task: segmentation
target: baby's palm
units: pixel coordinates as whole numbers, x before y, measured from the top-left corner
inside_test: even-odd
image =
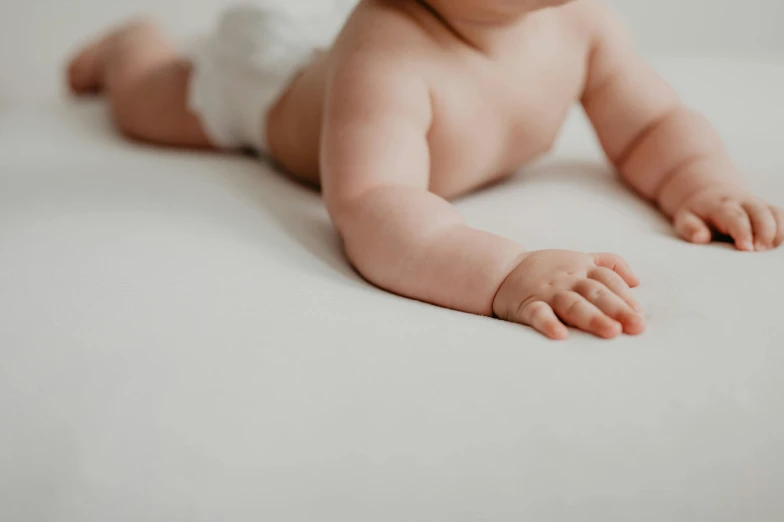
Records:
[[[525,257],[502,285],[494,302],[494,312],[502,319],[530,326],[552,339],[564,339],[568,337],[568,330],[565,325],[569,325],[604,338],[614,338],[622,333],[639,334],[645,329],[645,322],[640,312],[641,308],[631,294],[631,287],[636,287],[640,283],[625,261],[614,254],[587,254],[569,251],[544,250],[532,252]]]

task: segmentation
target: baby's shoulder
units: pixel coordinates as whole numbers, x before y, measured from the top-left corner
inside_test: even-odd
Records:
[[[363,0],[351,15],[337,39],[332,51],[337,62],[349,61],[354,62],[383,62],[388,66],[393,66],[412,70],[432,63],[441,50],[438,41],[434,38],[433,31],[438,23],[429,13],[421,13],[423,7],[418,2],[390,0]]]
[[[614,10],[605,3],[599,0],[577,0],[560,8],[560,16],[563,23],[569,26],[570,30],[578,31],[590,40],[601,39],[609,35],[616,35],[627,32],[626,25]]]
[[[338,105],[342,114],[362,114],[362,118],[387,112],[395,112],[400,115],[409,114],[416,120],[429,121],[432,68],[438,68],[438,61],[433,58],[432,45],[424,31],[417,26],[416,20],[390,0],[363,0],[349,18],[325,60],[324,78],[327,86],[324,91],[334,107]]]

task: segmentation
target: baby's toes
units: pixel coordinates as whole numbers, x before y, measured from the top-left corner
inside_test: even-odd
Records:
[[[99,86],[101,77],[101,47],[95,43],[81,50],[71,61],[67,70],[67,78],[68,84],[73,93],[78,94],[82,94],[97,90]]]
[[[78,95],[100,91],[102,89],[105,61],[110,48],[114,45],[116,39],[128,32],[135,29],[138,22],[134,22],[116,31],[108,33],[81,48],[71,60],[67,69],[67,81],[72,92]]]
[[[774,247],[778,247],[784,244],[784,210],[777,207],[772,207],[772,211],[776,220],[777,226],[777,231],[776,236],[774,240]]]

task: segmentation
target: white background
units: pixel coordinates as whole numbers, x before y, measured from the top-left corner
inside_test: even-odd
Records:
[[[0,0],[0,105],[50,97],[59,91],[59,67],[78,42],[106,26],[133,14],[143,13],[157,16],[177,36],[182,37],[205,30],[219,9],[237,0]],[[647,54],[712,54],[774,57],[784,55],[784,33],[780,27],[784,14],[784,3],[780,0],[607,0],[630,22],[640,47]],[[277,0],[311,2],[321,0]]]
[[[527,247],[619,252],[629,261],[644,283],[635,292],[650,319],[647,335],[608,343],[575,333],[572,343],[551,344],[527,329],[401,299],[367,285],[350,268],[318,194],[275,174],[254,159],[166,150],[124,142],[112,131],[103,106],[96,103],[45,104],[6,111],[20,100],[40,100],[57,93],[59,64],[81,38],[137,10],[157,13],[180,36],[204,27],[223,2],[215,0],[0,0],[0,522],[150,522],[227,520],[233,522],[453,522],[471,520],[554,522],[784,522],[784,323],[780,318],[784,250],[744,256],[726,246],[696,247],[675,239],[669,222],[619,184],[599,160],[599,151],[583,120],[570,119],[553,159],[457,204],[469,224],[522,242]],[[715,124],[755,192],[784,205],[782,137],[784,65],[780,58],[746,57],[782,53],[782,41],[774,38],[782,9],[775,3],[750,0],[735,4],[684,0],[613,0],[634,26],[645,53],[700,53],[699,59],[659,68],[681,94]],[[705,58],[705,53],[742,54],[736,62]]]

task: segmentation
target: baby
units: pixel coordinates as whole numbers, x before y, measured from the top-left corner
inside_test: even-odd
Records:
[[[628,184],[643,197],[655,202],[685,240],[702,244],[711,242],[714,232],[730,236],[740,251],[765,251],[784,243],[784,212],[749,194],[715,131],[704,118],[683,106],[671,88],[635,53],[624,26],[607,8],[592,0],[362,0],[336,38],[277,8],[247,7],[228,9],[215,33],[189,58],[181,57],[154,25],[146,21],[130,23],[84,49],[69,66],[69,83],[74,93],[105,92],[118,128],[132,138],[172,146],[223,149],[252,148],[269,156],[292,175],[320,185],[330,216],[342,236],[348,258],[366,279],[389,292],[441,306],[522,323],[553,339],[566,339],[569,325],[604,338],[643,332],[646,322],[630,290],[640,282],[625,261],[617,255],[554,250],[531,251],[503,237],[468,227],[448,201],[512,173],[549,150],[573,103],[581,102],[610,161]]]

